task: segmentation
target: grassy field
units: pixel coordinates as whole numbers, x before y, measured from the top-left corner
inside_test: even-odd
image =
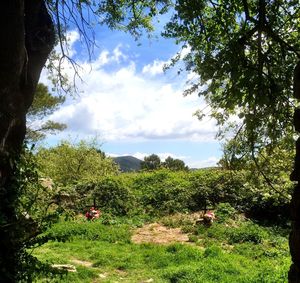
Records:
[[[288,248],[287,231],[276,227],[264,227],[245,219],[237,217],[214,223],[210,228],[196,224],[186,215],[164,217],[158,221],[163,225],[171,227],[179,227],[188,235],[189,241],[185,243],[171,243],[163,245],[155,243],[146,243],[136,244],[131,239],[137,228],[134,222],[127,219],[111,221],[105,224],[100,221],[88,222],[83,219],[57,223],[49,232],[53,236],[70,236],[66,242],[50,242],[34,250],[33,253],[43,262],[51,264],[70,264],[76,267],[77,272],[69,272],[65,275],[58,277],[39,278],[36,282],[187,282],[195,283],[222,282],[251,282],[255,283],[262,282],[286,282],[287,274],[290,263]]]

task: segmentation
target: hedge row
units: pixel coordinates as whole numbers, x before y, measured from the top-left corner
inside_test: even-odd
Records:
[[[186,172],[173,172],[166,170],[160,170],[151,172],[137,173],[130,173],[107,177],[96,183],[85,183],[79,184],[74,188],[73,205],[77,210],[83,210],[87,207],[94,204],[101,209],[109,213],[116,215],[140,214],[163,215],[179,212],[186,212],[202,210],[207,207],[214,207],[219,203],[228,203],[239,211],[251,213],[259,212],[272,217],[273,214],[286,214],[289,201],[288,197],[291,190],[292,186],[286,186],[283,192],[279,193],[274,191],[262,183],[261,186],[251,185],[251,172],[241,171],[236,171],[214,170],[201,170]]]

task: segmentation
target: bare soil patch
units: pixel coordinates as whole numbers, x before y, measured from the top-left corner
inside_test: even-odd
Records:
[[[180,228],[168,228],[158,223],[152,223],[137,229],[131,239],[132,241],[133,242],[138,244],[143,243],[168,244],[171,243],[184,243],[189,241],[189,239],[188,234],[183,233]]]
[[[71,259],[72,263],[83,266],[88,267],[92,267],[93,265],[93,263],[92,262],[84,261],[77,259],[72,259],[72,261]]]

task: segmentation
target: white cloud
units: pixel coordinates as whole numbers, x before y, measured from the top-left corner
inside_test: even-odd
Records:
[[[99,65],[100,66],[98,67],[103,66],[109,63],[109,51],[105,50],[101,52],[98,58]]]
[[[68,43],[68,47],[69,47],[67,51],[68,51],[68,56],[72,57],[73,56],[76,54],[76,49],[75,51],[74,45],[80,38],[79,32],[76,30],[71,31],[67,32],[66,37]]]
[[[111,52],[107,50],[103,50],[100,54],[97,60],[93,62],[92,67],[93,65],[93,68],[97,69],[109,64],[116,63],[118,64],[122,62],[122,61],[126,61],[128,58],[121,50],[122,46],[121,44],[116,47],[115,47],[113,51]]]
[[[69,126],[65,134],[72,133],[83,136],[87,135],[100,134],[105,141],[117,141],[124,140],[129,141],[166,139],[171,140],[178,140],[209,141],[214,140],[217,129],[213,120],[206,118],[200,122],[192,115],[196,110],[205,107],[203,100],[196,96],[183,97],[182,93],[183,89],[178,89],[178,81],[176,86],[161,79],[147,78],[146,74],[150,72],[154,73],[160,72],[163,62],[157,60],[151,65],[146,65],[141,73],[137,72],[135,63],[130,61],[122,49],[122,45],[118,45],[112,51],[104,50],[100,53],[96,60],[90,64],[86,62],[78,62],[82,68],[80,74],[84,83],[78,82],[78,89],[85,91],[75,100],[70,101],[53,114],[51,118],[56,121],[65,123]],[[72,71],[67,61],[64,65],[65,70],[72,78]],[[71,36],[72,47],[76,41],[77,36],[75,32]],[[109,69],[110,64],[114,67]]]
[[[127,57],[121,50],[122,46],[120,43],[115,49],[114,47],[113,54],[112,58],[114,62],[115,61],[119,63],[123,60],[127,60],[128,59],[128,55]]]
[[[164,72],[163,69],[167,62],[162,61],[158,60],[155,60],[153,63],[146,65],[143,67],[142,72],[144,74],[148,74],[152,76],[159,75],[157,74],[162,74]]]
[[[201,168],[212,167],[217,166],[217,164],[220,159],[221,158],[214,157],[210,157],[204,160],[200,160],[187,162],[187,163],[190,168]]]

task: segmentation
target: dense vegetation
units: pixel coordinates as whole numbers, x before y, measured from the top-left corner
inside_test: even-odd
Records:
[[[208,208],[214,208],[217,204],[227,202],[241,212],[254,216],[266,219],[277,219],[281,217],[288,217],[288,203],[293,184],[286,178],[284,183],[280,180],[281,191],[275,191],[267,185],[263,177],[254,178],[252,171],[241,170],[235,171],[216,169],[207,169],[191,171],[182,171],[176,172],[164,169],[148,172],[126,173],[104,176],[99,176],[91,181],[86,181],[85,177],[61,189],[57,191],[68,196],[62,199],[63,205],[76,213],[82,212],[85,208],[94,204],[105,211],[117,215],[132,215],[136,214],[157,215],[166,215],[177,212],[191,212]]]
[[[273,187],[268,186],[265,178],[254,170],[251,160],[242,168],[231,170],[219,168],[174,171],[164,168],[155,170],[126,173],[120,173],[115,163],[92,143],[82,142],[75,144],[63,142],[56,147],[48,149],[42,148],[34,154],[25,150],[20,168],[19,182],[23,184],[20,212],[26,219],[27,226],[19,228],[30,241],[25,247],[30,255],[26,260],[30,280],[35,279],[39,282],[45,279],[63,282],[110,282],[124,278],[125,282],[138,282],[152,279],[157,282],[284,282],[290,261],[288,256],[287,237],[289,229],[288,213],[289,199],[293,184],[288,179],[288,171],[281,165],[279,155],[270,156],[268,176],[276,175],[272,180]],[[136,228],[152,222],[158,222],[162,225],[180,228],[189,235],[189,244],[170,243],[167,247],[154,244],[136,244],[130,239]],[[196,219],[192,215],[201,215],[205,209],[214,209],[218,220],[210,227],[196,224]],[[78,272],[63,275],[61,270],[53,269],[52,264],[75,264]],[[100,218],[89,222],[84,216],[91,206],[95,206],[102,211]],[[60,219],[54,226],[50,227],[51,222]]]
[[[49,68],[58,74],[53,81],[61,84],[62,88],[67,87],[60,68],[68,57],[68,50],[64,45],[66,38],[65,34],[71,23],[79,29],[88,48],[93,45],[92,34],[96,23],[105,24],[112,28],[117,28],[130,32],[137,38],[143,29],[150,32],[153,28],[151,21],[154,16],[166,13],[172,1],[175,12],[165,31],[167,37],[176,38],[177,42],[188,48],[188,53],[185,57],[186,69],[198,75],[186,93],[197,92],[205,97],[212,108],[212,114],[222,126],[227,120],[227,116],[238,113],[243,125],[237,125],[237,130],[244,133],[245,140],[254,156],[263,146],[276,144],[283,134],[288,136],[291,131],[290,123],[295,104],[291,96],[291,91],[293,72],[299,58],[299,1],[173,1],[161,0],[155,1],[145,0],[143,1],[17,1],[10,3],[2,1],[2,25],[1,34],[4,39],[0,55],[3,62],[1,70],[1,109],[2,117],[0,133],[1,220],[3,239],[0,262],[3,275],[9,283],[23,277],[21,264],[24,260],[24,245],[30,244],[19,237],[19,224],[22,217],[19,213],[23,187],[28,186],[22,177],[22,167],[18,163],[25,134],[26,123],[25,116],[33,100],[40,73],[55,44],[57,35],[60,43],[62,54],[58,65],[51,60]],[[294,265],[291,270],[292,278],[300,280],[298,250],[300,240],[298,229],[294,229],[291,239],[291,248]],[[292,207],[294,227],[299,227],[299,195],[295,193]],[[299,62],[295,78],[295,94],[299,99]],[[259,188],[256,194],[265,198],[274,197],[273,193],[262,194]],[[298,161],[293,180],[300,181]],[[69,58],[73,66],[77,65]]]
[[[47,233],[59,239],[69,239],[65,242],[50,242],[40,248],[34,250],[34,255],[44,262],[51,264],[69,264],[76,267],[77,272],[69,272],[61,276],[53,274],[48,279],[52,278],[55,283],[60,277],[59,282],[113,282],[121,280],[125,282],[230,282],[252,283],[261,282],[286,282],[286,275],[290,262],[286,229],[262,226],[255,223],[239,214],[229,204],[221,204],[216,212],[220,219],[210,227],[196,224],[190,219],[188,214],[177,214],[160,218],[159,222],[170,227],[179,227],[189,235],[189,242],[184,244],[176,243],[161,245],[151,243],[137,244],[131,240],[132,235],[137,227],[142,225],[146,220],[138,217],[132,218],[109,217],[105,214],[99,219],[91,222],[78,217],[72,221],[62,221],[54,226]],[[41,273],[35,282],[43,282],[45,277]]]

